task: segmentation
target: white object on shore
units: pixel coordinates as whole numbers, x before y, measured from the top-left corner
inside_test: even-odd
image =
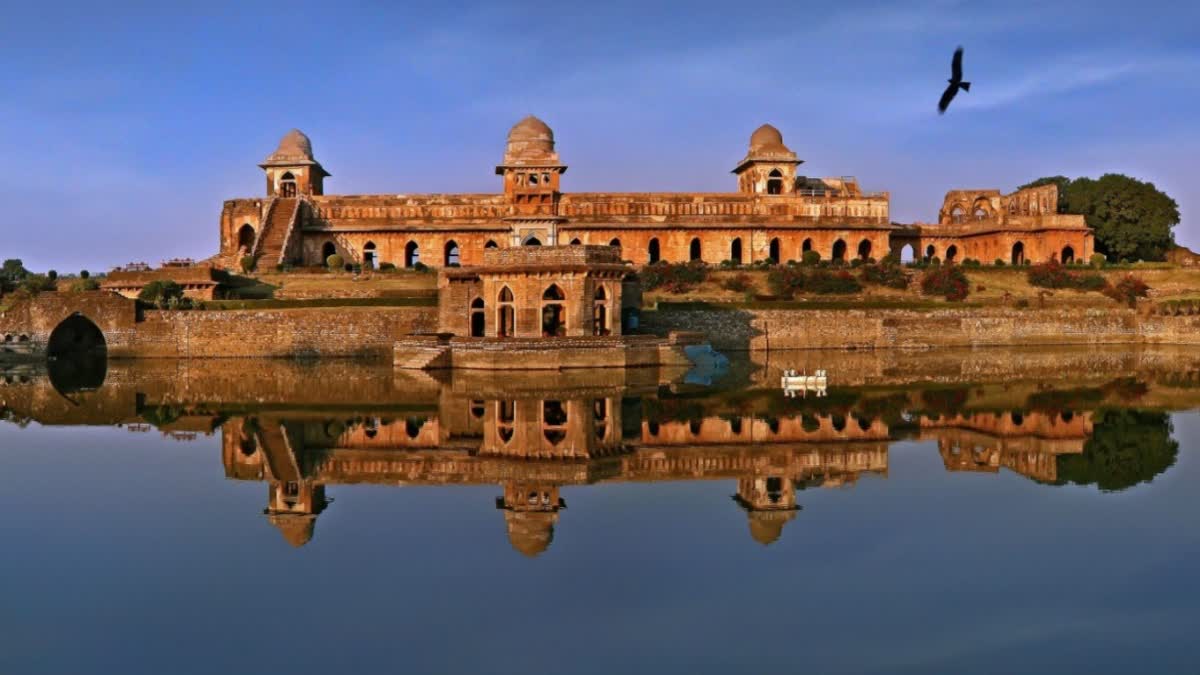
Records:
[[[817,370],[811,375],[791,369],[784,370],[781,380],[781,387],[786,397],[806,396],[809,391],[814,392],[816,396],[822,397],[827,395],[828,378],[825,370]]]

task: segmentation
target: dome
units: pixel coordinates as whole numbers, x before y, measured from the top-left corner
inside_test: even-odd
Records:
[[[771,124],[764,124],[753,132],[750,138],[750,154],[771,153],[791,153],[790,149],[784,144],[781,132]]]
[[[304,165],[315,166],[325,175],[330,175],[320,168],[320,164],[314,158],[311,141],[307,135],[297,129],[291,129],[281,139],[275,151],[267,157],[264,163],[259,166],[265,168],[271,166],[293,166]]]
[[[553,131],[546,123],[534,116],[529,115],[515,124],[509,131],[504,159],[504,164],[557,164],[559,160],[554,148],[555,144]]]

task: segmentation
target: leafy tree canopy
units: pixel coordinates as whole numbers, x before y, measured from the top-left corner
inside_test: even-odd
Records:
[[[1087,223],[1095,232],[1097,251],[1106,255],[1111,260],[1134,260],[1163,261],[1167,252],[1174,244],[1172,229],[1180,220],[1178,205],[1173,199],[1150,183],[1119,174],[1105,174],[1098,179],[1084,178],[1070,179],[1063,176],[1044,177],[1025,185],[1021,189],[1049,184],[1059,185],[1058,212],[1084,215]]]
[[[1097,411],[1093,419],[1094,436],[1086,442],[1083,453],[1078,455],[1060,455],[1057,459],[1058,484],[1096,485],[1102,491],[1120,491],[1143,482],[1148,482],[1171,467],[1176,461],[1180,444],[1171,437],[1172,427],[1169,416],[1165,413],[1127,409]]]

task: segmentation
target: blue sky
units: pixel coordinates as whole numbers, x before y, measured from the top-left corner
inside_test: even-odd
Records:
[[[494,192],[500,188],[494,172],[510,124],[532,112],[553,126],[568,172],[563,189],[725,191],[735,188],[729,171],[744,153],[750,131],[766,120],[779,127],[809,175],[857,175],[866,189],[891,190],[893,220],[932,220],[946,190],[958,187],[1012,188],[1040,175],[1122,172],[1152,181],[1176,198],[1184,214],[1176,239],[1200,246],[1200,187],[1193,176],[1200,150],[1200,6],[1193,3],[916,2],[912,3],[526,2],[517,3],[236,3],[29,3],[7,8],[0,32],[0,193],[6,212],[0,257],[21,257],[34,269],[101,270],[128,262],[213,254],[222,199],[263,194],[263,181],[257,165],[291,126],[310,134],[318,158],[334,176],[326,182],[329,193]],[[964,44],[971,89],[941,118],[934,108],[956,44]]]

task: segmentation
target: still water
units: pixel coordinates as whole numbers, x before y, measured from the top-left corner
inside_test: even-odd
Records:
[[[114,362],[64,374],[29,365],[0,366],[0,673],[687,672],[1195,672],[1198,661],[1200,516],[1200,358],[1183,351],[1007,352],[809,355],[771,363],[735,362],[727,372],[698,374],[648,371],[431,376],[348,362]],[[831,379],[828,395],[787,397],[778,389],[780,368],[825,367]]]

